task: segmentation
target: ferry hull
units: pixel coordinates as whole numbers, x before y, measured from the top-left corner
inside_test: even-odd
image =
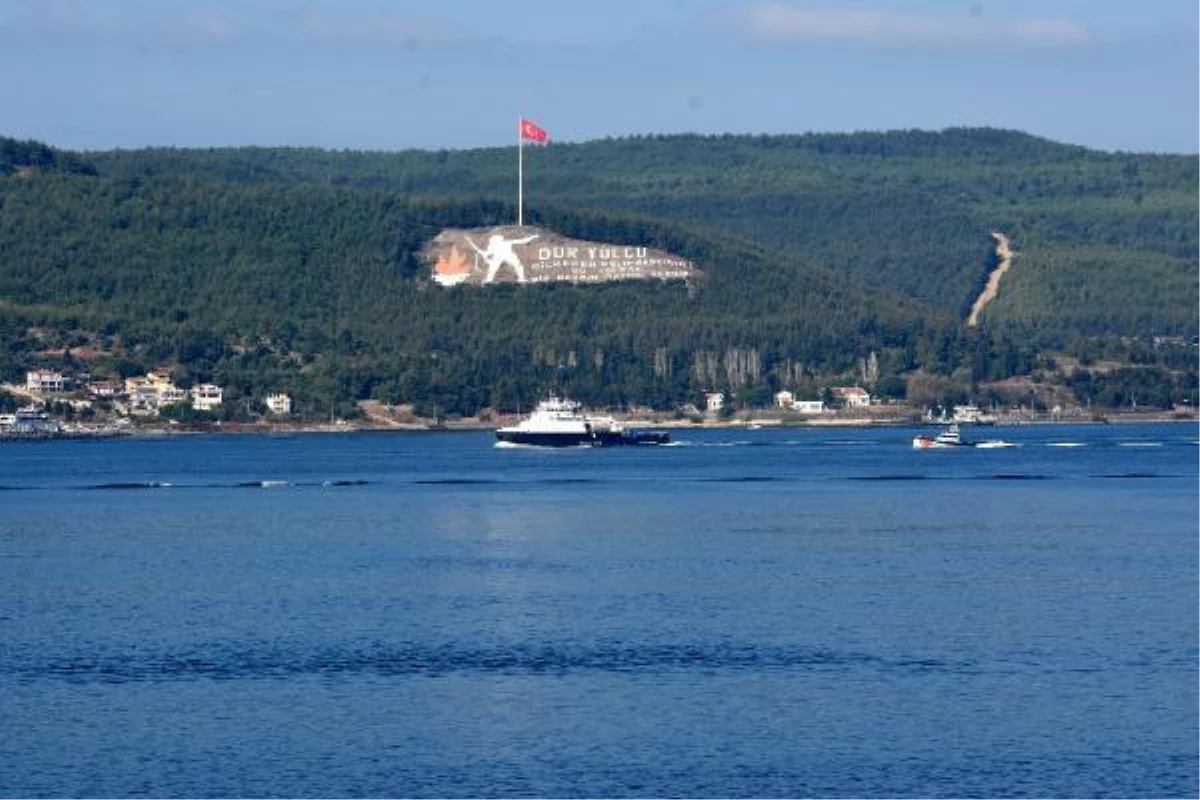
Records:
[[[507,444],[540,447],[596,447],[658,445],[669,443],[669,434],[660,432],[608,431],[596,431],[589,433],[559,432],[543,432],[502,429],[496,432],[497,440]]]

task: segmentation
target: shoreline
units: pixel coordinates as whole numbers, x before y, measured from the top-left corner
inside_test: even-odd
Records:
[[[390,424],[350,421],[340,423],[292,424],[225,423],[202,426],[178,426],[162,425],[85,430],[66,430],[58,433],[0,434],[0,443],[8,441],[98,440],[107,439],[177,437],[203,435],[296,435],[376,433],[387,434],[492,432],[510,422],[506,416],[499,421],[453,420],[436,423],[432,420]],[[640,430],[659,429],[670,431],[871,429],[876,428],[932,428],[945,424],[906,417],[847,417],[822,419],[793,420],[770,417],[696,421],[671,419],[659,420],[642,417],[630,417],[620,420],[627,428]],[[1098,418],[1015,418],[986,424],[959,423],[965,429],[997,429],[1034,426],[1068,425],[1199,424],[1200,420],[1195,414],[1183,416],[1178,413],[1113,414]]]
[[[96,423],[68,423],[57,430],[13,431],[0,429],[0,442],[40,442],[62,440],[148,439],[205,435],[239,435],[278,436],[362,433],[451,433],[492,432],[522,420],[519,414],[491,414],[486,416],[435,420],[407,414],[401,418],[365,409],[362,418],[317,422],[284,421],[176,423],[164,420],[138,424]],[[670,412],[611,413],[612,417],[629,430],[697,431],[804,430],[845,430],[883,428],[932,429],[950,424],[927,419],[904,407],[880,406],[865,414],[844,410],[809,416],[780,413],[775,409],[737,412],[742,415],[728,418],[692,417],[681,418]],[[1038,426],[1165,424],[1200,424],[1198,412],[1186,406],[1172,410],[1096,412],[1055,415],[1048,413],[1017,412],[997,417],[994,421],[957,423],[964,429],[997,429]]]

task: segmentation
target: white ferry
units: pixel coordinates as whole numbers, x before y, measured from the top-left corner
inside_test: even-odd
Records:
[[[596,416],[584,414],[580,403],[552,395],[539,403],[531,414],[516,425],[497,429],[496,434],[499,445],[519,445],[545,447],[611,446],[667,444],[670,435],[664,432],[628,430],[610,416]]]

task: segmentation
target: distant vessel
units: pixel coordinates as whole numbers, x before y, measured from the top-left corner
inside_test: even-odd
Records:
[[[52,419],[38,406],[32,405],[18,409],[13,415],[0,415],[0,435],[23,436],[53,436],[61,433],[62,429],[58,422]]]
[[[496,434],[499,444],[550,447],[657,445],[669,443],[669,434],[664,432],[628,430],[610,416],[587,416],[578,402],[552,395],[540,402],[532,413],[516,425],[497,429]]]
[[[919,449],[966,447],[974,446],[973,443],[962,441],[958,424],[952,424],[944,431],[934,436],[922,434],[913,438],[913,447]]]
[[[960,424],[992,425],[996,422],[995,417],[987,414],[978,407],[974,405],[958,405],[953,408],[952,422]]]
[[[956,405],[949,409],[944,407],[942,408],[939,416],[935,416],[931,409],[926,416],[927,421],[933,424],[939,424],[946,425],[950,424],[990,426],[995,424],[997,420],[996,416],[985,412],[973,404]]]

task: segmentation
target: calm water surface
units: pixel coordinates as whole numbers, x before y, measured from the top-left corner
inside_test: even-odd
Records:
[[[488,434],[361,434],[0,444],[0,794],[6,796],[788,796],[1197,796],[1198,451],[1195,425],[967,429],[1015,447],[913,452],[910,431],[681,431],[667,448],[549,451],[494,448]]]

